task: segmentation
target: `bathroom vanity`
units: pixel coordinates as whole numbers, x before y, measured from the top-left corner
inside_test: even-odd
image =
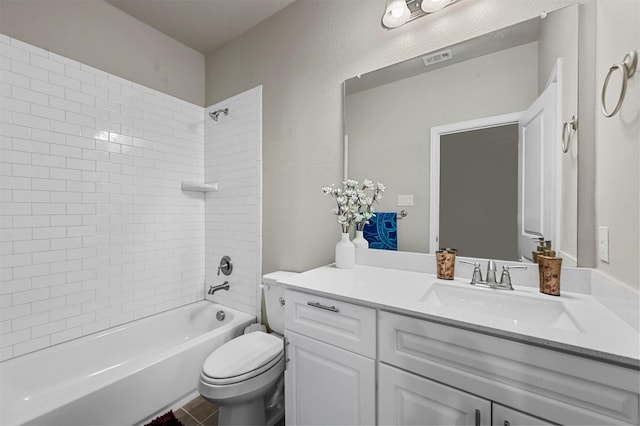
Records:
[[[431,274],[357,265],[354,269],[338,269],[332,266],[318,268],[285,280],[286,319],[285,327],[287,367],[285,372],[286,424],[435,424],[446,425],[619,424],[639,424],[640,361],[638,331],[617,316],[591,295],[566,292],[559,298],[540,294],[532,287],[514,285],[514,292],[473,287],[463,280],[441,281]]]

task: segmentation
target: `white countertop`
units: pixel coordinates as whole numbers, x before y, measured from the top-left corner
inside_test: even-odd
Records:
[[[636,369],[640,368],[640,334],[591,295],[563,292],[560,297],[545,295],[531,287],[514,285],[514,291],[474,287],[467,282],[441,280],[432,274],[358,265],[351,269],[338,269],[331,264],[280,280],[285,287],[334,298],[370,307],[426,319],[519,341],[622,365]],[[424,302],[425,296],[431,289],[442,286],[480,292],[491,292],[498,296],[508,293],[507,302],[517,303],[517,298],[522,297],[523,302],[561,304],[580,328],[543,326],[530,321],[505,321],[504,317],[496,317],[490,312],[474,313],[465,309],[453,309]]]

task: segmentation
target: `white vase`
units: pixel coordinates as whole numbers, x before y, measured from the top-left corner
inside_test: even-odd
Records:
[[[353,268],[355,264],[355,245],[350,241],[349,237],[349,233],[341,233],[341,240],[336,244],[335,251],[335,267],[345,269]]]
[[[368,248],[369,244],[367,240],[363,237],[363,231],[361,230],[356,230],[354,239],[352,241],[356,248]]]

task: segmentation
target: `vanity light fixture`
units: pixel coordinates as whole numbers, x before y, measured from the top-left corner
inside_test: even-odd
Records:
[[[399,27],[410,21],[425,15],[439,11],[449,5],[459,0],[387,0],[387,5],[382,20],[383,27],[390,29]]]

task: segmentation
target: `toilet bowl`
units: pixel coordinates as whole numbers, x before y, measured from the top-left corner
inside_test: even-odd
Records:
[[[270,334],[260,331],[248,333],[231,340],[218,348],[205,360],[201,371],[198,390],[202,397],[220,406],[218,425],[263,425],[276,423],[284,415],[284,348],[282,336],[276,332],[284,333],[284,289],[277,285],[277,280],[295,273],[281,271],[265,275],[263,281],[267,321],[275,332]]]

